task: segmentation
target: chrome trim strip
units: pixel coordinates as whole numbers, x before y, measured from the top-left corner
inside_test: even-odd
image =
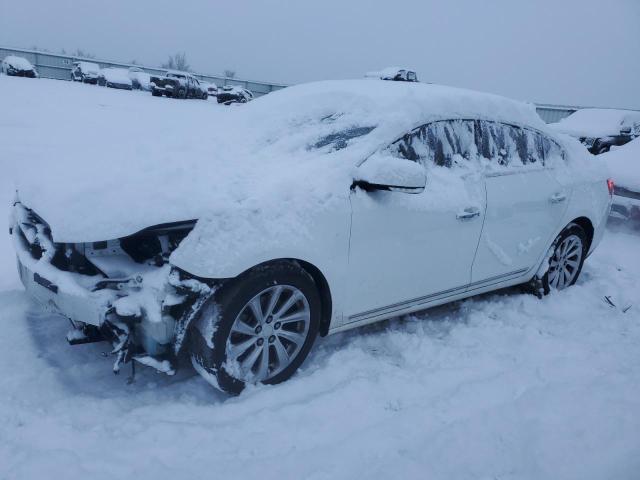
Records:
[[[432,301],[454,296],[459,293],[476,290],[488,286],[499,283],[512,277],[516,277],[527,272],[530,268],[525,268],[488,278],[484,280],[468,284],[462,287],[457,287],[428,295],[378,308],[373,309],[349,316],[346,323],[351,323],[368,319],[401,311],[407,308],[427,304]]]

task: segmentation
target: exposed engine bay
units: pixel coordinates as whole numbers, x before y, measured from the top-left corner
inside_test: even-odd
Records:
[[[13,207],[10,231],[17,253],[20,276],[28,292],[51,312],[63,315],[71,321],[72,327],[66,338],[72,345],[101,341],[110,341],[113,347],[110,353],[115,357],[113,370],[116,374],[124,364],[135,361],[171,375],[175,373],[176,359],[182,348],[188,327],[202,304],[214,291],[213,282],[196,278],[168,263],[170,255],[195,226],[195,220],[159,225],[122,238],[88,243],[57,243],[52,240],[51,230],[45,221],[34,212],[18,202]]]

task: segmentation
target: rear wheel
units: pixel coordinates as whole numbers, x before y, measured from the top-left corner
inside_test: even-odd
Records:
[[[236,394],[241,392],[247,384],[275,384],[286,380],[294,374],[309,353],[319,329],[321,303],[315,283],[307,272],[294,263],[278,263],[250,271],[220,288],[215,297],[203,306],[190,333],[189,347],[192,362],[197,371],[216,387],[226,392]]]
[[[583,228],[576,224],[572,223],[567,226],[558,236],[552,245],[553,253],[549,261],[548,269],[542,278],[542,285],[544,289],[544,293],[547,294],[552,290],[562,290],[575,284],[581,272],[588,249],[587,236]]]

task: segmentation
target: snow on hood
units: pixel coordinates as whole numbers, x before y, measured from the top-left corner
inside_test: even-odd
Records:
[[[4,58],[4,61],[8,64],[19,70],[26,70],[26,71],[34,69],[33,65],[26,59],[22,57],[10,55]]]
[[[128,70],[120,68],[105,68],[107,69],[102,69],[101,73],[107,81],[114,83],[123,84],[130,84],[131,81]]]
[[[613,146],[610,151],[597,156],[597,159],[605,162],[608,167],[615,184],[640,192],[640,137],[639,137],[622,146]]]
[[[588,108],[590,109],[580,109],[557,123],[549,125],[557,131],[577,137],[583,137],[598,138],[610,136],[619,135],[621,128],[637,126],[640,133],[640,112],[627,110],[607,109],[600,109]]]
[[[173,102],[163,102],[149,96],[117,95],[107,89],[71,89],[52,86],[58,93],[32,91],[8,100],[20,105],[17,132],[8,154],[34,165],[28,177],[18,180],[19,198],[49,223],[55,240],[61,242],[95,241],[121,237],[160,223],[205,217],[213,230],[222,217],[228,230],[265,212],[264,220],[278,218],[291,225],[315,209],[327,207],[334,200],[348,194],[356,166],[369,155],[413,128],[431,120],[460,117],[485,117],[545,129],[533,106],[492,95],[428,84],[352,80],[320,82],[290,87],[262,97],[240,109],[219,109],[206,102],[182,102],[179,109]],[[34,132],[42,139],[35,145],[28,140]],[[45,98],[51,105],[46,110],[38,106]]]

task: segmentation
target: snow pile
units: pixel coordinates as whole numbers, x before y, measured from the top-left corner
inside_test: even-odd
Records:
[[[556,123],[549,126],[560,132],[579,137],[599,138],[603,137],[619,135],[622,128],[629,127],[640,132],[640,112],[627,110],[586,108],[579,110]]]
[[[640,192],[640,137],[622,146],[613,146],[610,151],[598,156],[597,159],[605,162],[610,171],[615,184]]]
[[[30,70],[34,69],[33,65],[26,59],[22,57],[11,55],[4,57],[4,62],[10,65],[19,70]]]

